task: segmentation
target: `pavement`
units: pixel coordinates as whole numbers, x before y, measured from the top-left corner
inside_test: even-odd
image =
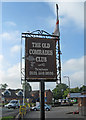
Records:
[[[76,118],[74,119],[78,118],[85,119],[83,118],[85,117],[80,114],[73,114],[74,111],[78,110],[78,106],[76,105],[72,106],[66,106],[56,107],[52,107],[50,111],[45,111],[45,118],[49,118],[53,119],[56,118],[54,119],[59,118],[59,119],[62,118]],[[30,119],[28,120],[32,119],[34,119],[38,118],[36,119],[40,118],[40,111],[31,111],[27,113],[25,117],[26,118]]]
[[[2,117],[2,107],[0,107],[0,117]]]
[[[19,109],[11,109],[13,108],[9,109],[4,107],[2,109],[0,106],[0,114],[1,112],[0,117],[10,116],[14,116],[18,114],[19,113]]]

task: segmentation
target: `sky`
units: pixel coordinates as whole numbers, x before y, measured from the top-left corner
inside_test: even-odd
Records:
[[[71,88],[78,87],[76,86],[81,87],[84,83],[84,3],[83,1],[75,2],[74,1],[68,2],[66,1],[60,2],[57,0],[55,2],[51,1],[32,2],[26,1],[28,2],[24,2],[18,1],[20,2],[13,1],[15,2],[10,2],[3,1],[0,5],[2,4],[1,14],[2,22],[2,32],[0,32],[0,38],[2,38],[0,48],[0,75],[2,80],[0,80],[1,83],[6,83],[8,84],[8,88],[16,89],[17,88],[21,88],[21,84],[20,63],[21,59],[20,55],[21,37],[21,33],[29,31],[40,30],[44,30],[52,34],[54,30],[56,21],[56,3],[58,4],[59,8],[59,18],[60,24],[59,22],[60,36],[61,51],[62,53],[61,57],[62,73],[62,82],[68,85],[68,81],[67,78],[63,78],[64,75],[69,76],[70,80],[70,86]],[[56,85],[56,83],[52,82],[54,83],[45,83],[46,89],[54,89]],[[39,83],[33,83],[30,83],[32,87],[33,91],[39,89]]]

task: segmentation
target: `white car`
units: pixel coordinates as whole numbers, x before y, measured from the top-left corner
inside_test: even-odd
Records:
[[[9,109],[11,108],[15,108],[13,109],[18,108],[20,107],[20,100],[12,100],[7,104],[4,106]]]

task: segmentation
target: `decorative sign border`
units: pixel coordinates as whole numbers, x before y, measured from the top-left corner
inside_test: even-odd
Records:
[[[57,81],[57,74],[56,59],[56,41],[55,39],[39,38],[32,38],[26,37],[25,40],[25,77],[27,81],[31,81],[34,82],[32,81],[38,82],[42,80],[47,81],[45,82],[49,81],[47,82],[51,81],[53,82]]]

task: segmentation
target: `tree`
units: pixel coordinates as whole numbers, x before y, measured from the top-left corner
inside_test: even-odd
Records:
[[[80,86],[80,92],[82,92],[86,91],[86,86],[84,84],[81,88]]]
[[[65,84],[61,83],[62,84],[59,84],[56,86],[57,87],[52,90],[54,99],[59,100],[57,99],[62,99],[63,97],[64,91],[69,87]]]
[[[72,93],[79,93],[80,91],[79,87],[75,87],[77,88],[73,88],[69,91]]]
[[[63,98],[66,98],[69,92],[69,88],[68,88],[64,91]]]
[[[24,91],[25,88],[25,98],[29,95],[32,90],[32,88],[28,82],[26,80],[25,84],[24,82],[22,86]]]
[[[1,84],[1,89],[6,89],[8,86],[6,83],[5,84]]]

